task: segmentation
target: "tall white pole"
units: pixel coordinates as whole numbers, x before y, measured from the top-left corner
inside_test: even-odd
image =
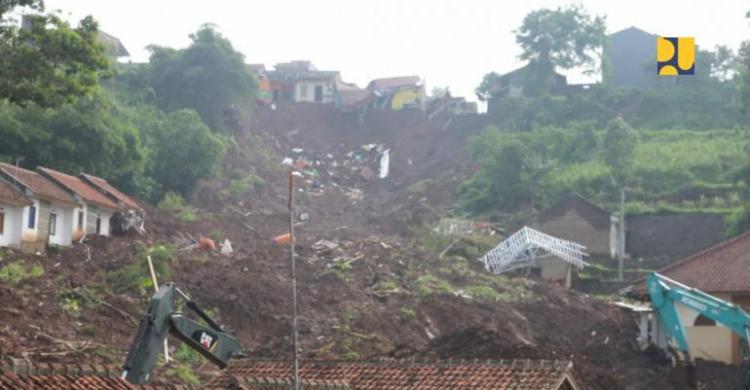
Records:
[[[293,358],[294,380],[294,390],[299,390],[299,350],[298,346],[297,301],[296,274],[295,238],[294,233],[294,226],[293,175],[291,169],[288,176],[289,184],[289,200],[288,204],[289,212],[290,250],[292,275],[292,324]]]
[[[620,219],[619,227],[618,264],[618,279],[623,282],[624,278],[624,267],[625,245],[625,188],[623,187],[620,192],[620,211],[619,215]]]

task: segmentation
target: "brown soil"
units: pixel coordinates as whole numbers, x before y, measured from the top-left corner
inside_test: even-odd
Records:
[[[573,359],[579,381],[588,389],[684,389],[683,374],[636,350],[634,318],[604,301],[539,280],[496,278],[484,274],[474,259],[448,255],[445,259],[416,246],[406,232],[450,208],[455,200],[455,187],[472,169],[464,145],[467,137],[480,131],[485,122],[483,117],[425,119],[415,112],[373,112],[360,124],[355,114],[341,114],[327,108],[304,105],[259,111],[225,163],[225,172],[253,172],[264,179],[265,186],[240,193],[221,192],[230,184],[226,177],[204,182],[195,195],[198,220],[188,224],[157,210],[148,210],[147,235],[89,239],[61,252],[37,257],[5,252],[2,265],[21,258],[44,266],[45,276],[0,288],[0,356],[27,356],[41,360],[122,362],[136,327],[128,318],[138,318],[148,297],[147,291],[103,295],[107,305],[83,305],[78,316],[63,308],[61,293],[75,288],[106,289],[106,274],[134,261],[138,241],[148,245],[180,242],[178,237],[217,234],[232,241],[233,255],[179,251],[172,265],[172,279],[205,308],[215,309],[217,319],[230,327],[252,356],[284,358],[290,356],[290,265],[288,249],[273,243],[270,238],[286,232],[288,221],[286,209],[287,179],[282,158],[303,156],[318,173],[295,178],[296,206],[307,215],[297,228],[301,349],[305,356],[324,358],[424,357],[437,358],[522,358]],[[391,176],[384,180],[367,180],[359,173],[364,166],[376,168],[376,159],[369,155],[354,163],[347,154],[369,144],[383,145],[391,150]],[[698,374],[704,389],[733,389],[740,370],[715,364],[700,364]],[[490,285],[503,295],[500,300],[469,298],[458,292],[478,285]],[[456,291],[424,290],[424,276],[430,274],[450,283]],[[324,239],[336,244],[330,250],[318,241]],[[204,363],[197,371],[208,373],[214,369]],[[293,148],[305,149],[295,155]]]

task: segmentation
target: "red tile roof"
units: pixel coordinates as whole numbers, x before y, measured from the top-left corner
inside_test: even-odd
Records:
[[[0,169],[5,175],[18,182],[24,187],[28,189],[37,197],[54,202],[72,206],[77,204],[74,198],[50,180],[35,172],[4,163],[0,163]]]
[[[81,197],[85,202],[113,210],[120,210],[120,207],[113,201],[108,198],[93,187],[87,184],[79,178],[57,171],[48,168],[40,167],[38,169],[41,173],[61,186]]]
[[[0,181],[0,204],[15,206],[25,206],[33,204],[29,199],[11,185],[1,180]]]
[[[385,90],[417,85],[421,82],[419,76],[405,76],[401,77],[397,77],[376,79],[371,81],[368,86],[368,89]]]
[[[750,292],[750,251],[750,232],[741,235],[726,241],[674,263],[658,271],[661,274],[686,285],[707,292]]]
[[[7,358],[0,361],[0,390],[33,389],[64,390],[176,390],[188,390],[199,389],[195,386],[185,385],[161,384],[133,385],[120,378],[121,368],[111,365],[74,364],[58,363],[39,363],[17,358]]]
[[[121,202],[128,207],[132,209],[140,210],[142,209],[137,202],[113,186],[104,179],[91,175],[83,173],[80,176],[83,181],[96,188],[101,192],[114,198]]]
[[[307,382],[320,388],[363,390],[400,389],[412,389],[423,390],[444,389],[542,390],[551,389],[558,390],[564,384],[574,389],[578,388],[572,376],[572,363],[552,361],[506,360],[497,361],[468,362],[468,361],[420,363],[402,361],[398,362],[354,362],[304,361],[300,362],[300,376],[303,382]],[[209,385],[227,387],[242,382],[254,388],[264,388],[258,378],[268,381],[273,379],[287,384],[292,375],[292,363],[285,361],[271,361],[242,359],[233,361],[220,377],[213,380]]]

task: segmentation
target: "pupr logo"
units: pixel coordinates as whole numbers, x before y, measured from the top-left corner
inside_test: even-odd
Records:
[[[694,37],[657,37],[657,74],[661,76],[695,75],[695,46]]]

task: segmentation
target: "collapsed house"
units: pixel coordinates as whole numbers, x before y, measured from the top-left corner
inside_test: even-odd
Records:
[[[132,230],[139,231],[143,231],[145,215],[144,209],[132,198],[122,192],[103,179],[83,172],[79,177],[83,182],[96,189],[116,203],[119,207],[119,211],[114,214],[111,223],[113,233],[123,233]]]
[[[525,226],[499,244],[483,256],[479,260],[485,264],[485,268],[492,273],[499,274],[523,268],[535,271],[543,278],[564,282],[565,286],[570,287],[572,283],[572,267],[581,268],[589,264],[582,259],[587,255],[586,247],[581,244],[557,238]]]

